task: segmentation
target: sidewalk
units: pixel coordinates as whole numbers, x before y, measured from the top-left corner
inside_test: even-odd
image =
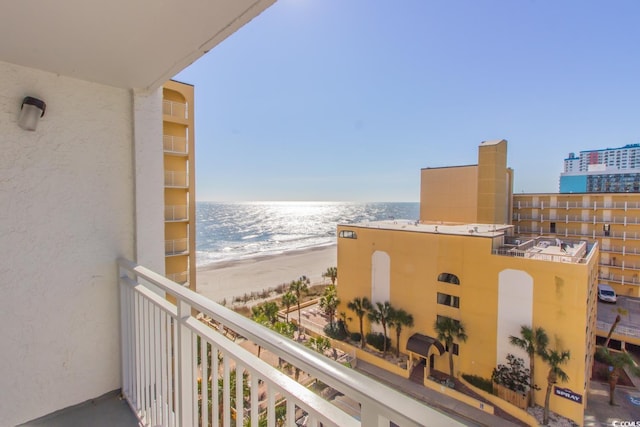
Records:
[[[519,425],[496,416],[492,415],[451,398],[387,371],[358,359],[356,370],[377,380],[384,383],[393,388],[427,404],[448,414],[456,416],[460,422],[470,426],[511,427]]]

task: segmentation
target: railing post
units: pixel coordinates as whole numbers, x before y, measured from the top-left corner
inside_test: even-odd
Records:
[[[364,426],[379,427],[388,426],[389,422],[387,420],[386,424],[381,420],[379,419],[378,412],[374,406],[375,405],[363,403],[362,401],[360,414],[361,416],[361,425]]]
[[[179,426],[186,427],[193,426],[194,422],[192,410],[193,406],[194,398],[192,394],[194,381],[192,363],[193,365],[193,346],[191,340],[191,332],[185,323],[191,315],[191,307],[181,299],[177,303],[177,318],[178,322],[177,335],[178,352],[177,357],[177,363],[178,367],[177,371],[178,379],[177,383],[179,388],[177,391],[178,415]]]

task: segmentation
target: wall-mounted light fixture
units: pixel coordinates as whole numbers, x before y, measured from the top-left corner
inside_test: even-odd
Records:
[[[18,125],[23,129],[31,131],[35,131],[40,118],[44,116],[46,108],[45,102],[39,99],[27,96],[23,100],[18,120]]]

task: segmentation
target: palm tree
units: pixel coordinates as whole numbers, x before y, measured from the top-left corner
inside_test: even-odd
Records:
[[[403,326],[409,327],[413,327],[414,323],[413,316],[402,309],[394,310],[389,321],[389,326],[395,328],[396,336],[396,357],[400,356],[399,355],[400,341],[400,337],[402,330]]]
[[[265,313],[258,307],[252,307],[252,318],[255,322],[267,327],[272,327],[272,323]],[[261,352],[261,345],[258,345],[257,357],[260,358]]]
[[[363,327],[363,318],[368,312],[372,307],[370,301],[365,297],[356,297],[351,301],[347,303],[347,308],[351,310],[358,316],[359,320],[359,325],[361,337],[361,348],[364,348],[365,344],[365,337]]]
[[[545,354],[549,339],[544,329],[540,327],[534,329],[525,325],[522,325],[520,331],[520,337],[510,336],[509,340],[511,344],[525,351],[529,357],[529,372],[530,376],[529,387],[529,406],[532,407],[535,405],[535,390],[540,388],[535,385],[534,378],[534,360],[536,355],[541,356]]]
[[[617,326],[621,320],[621,316],[622,315],[618,314],[615,319],[608,333],[604,346],[605,348],[609,348],[608,347],[612,334]]]
[[[267,319],[271,326],[272,326],[277,322],[278,318],[278,306],[276,302],[270,301],[258,306],[258,311],[263,314]]]
[[[288,323],[289,322],[288,317],[290,307],[297,303],[297,298],[291,291],[287,291],[282,297],[282,305],[285,309],[286,322]]]
[[[452,379],[454,370],[453,355],[454,340],[458,340],[464,342],[466,341],[468,337],[462,322],[445,316],[439,316],[437,320],[434,323],[434,330],[436,331],[438,340],[444,343],[449,355],[450,378]]]
[[[597,351],[599,357],[605,361],[609,365],[614,369],[609,373],[610,398],[609,402],[612,406],[616,405],[614,399],[615,390],[621,371],[626,367],[631,368],[633,374],[639,375],[640,373],[635,365],[634,361],[628,353],[624,352],[612,351],[606,347],[600,347]]]
[[[567,363],[570,358],[570,350],[560,352],[557,350],[552,350],[544,353],[543,359],[550,367],[550,368],[547,378],[547,388],[545,398],[545,402],[543,420],[543,425],[548,425],[549,419],[549,409],[550,397],[552,388],[558,381],[565,382],[569,379],[568,375],[564,372],[560,366]]]
[[[310,348],[319,353],[322,354],[332,346],[329,339],[323,336],[319,336],[314,338],[314,337],[310,338],[306,345]]]
[[[392,307],[388,301],[384,302],[385,303],[376,302],[375,306],[369,311],[368,316],[369,320],[375,323],[381,324],[383,331],[383,354],[386,355],[387,347],[387,326],[391,317],[393,311]]]
[[[328,278],[331,280],[332,285],[336,286],[335,285],[336,280],[338,274],[337,267],[330,267],[328,268],[327,268],[326,272],[322,274],[323,277]]]
[[[302,292],[306,293],[308,291],[308,287],[310,283],[310,279],[305,276],[301,276],[298,280],[292,281],[290,285],[290,291],[295,295],[298,312],[298,339],[300,339],[301,333],[301,316],[300,305],[302,297]]]
[[[335,315],[336,310],[341,300],[337,296],[336,289],[334,285],[329,285],[325,290],[323,295],[320,299],[319,304],[329,318],[330,327],[333,331],[333,322]]]

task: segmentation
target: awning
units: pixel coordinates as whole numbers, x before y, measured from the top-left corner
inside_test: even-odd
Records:
[[[436,339],[422,334],[416,333],[411,336],[408,341],[407,346],[407,350],[425,357],[428,357],[429,353],[429,350],[432,345],[438,350],[441,356],[445,351],[443,345]]]

